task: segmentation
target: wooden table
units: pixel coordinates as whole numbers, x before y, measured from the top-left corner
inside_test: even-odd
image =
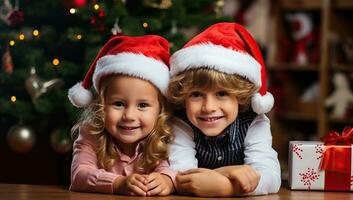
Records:
[[[103,194],[87,193],[71,192],[66,188],[62,186],[50,186],[30,185],[8,184],[0,184],[0,200],[121,200],[125,199],[142,200],[190,200],[194,199],[199,200],[205,200],[220,199],[218,198],[201,198],[181,196],[150,197],[133,197]],[[324,199],[326,200],[330,199],[337,200],[353,200],[353,193],[347,192],[333,192],[311,191],[292,191],[284,187],[283,187],[278,194],[269,195],[263,196],[256,196],[237,198],[222,198],[222,200],[236,199],[257,200],[304,200],[320,200]]]

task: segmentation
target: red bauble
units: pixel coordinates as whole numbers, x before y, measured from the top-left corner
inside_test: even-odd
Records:
[[[64,5],[67,10],[71,9],[72,8],[77,8],[85,6],[87,3],[87,1],[85,0],[64,0]]]

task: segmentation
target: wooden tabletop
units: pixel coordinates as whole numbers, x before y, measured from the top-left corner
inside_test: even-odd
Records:
[[[218,198],[201,198],[181,196],[150,197],[133,197],[113,195],[102,194],[73,192],[69,191],[66,187],[60,186],[49,186],[31,185],[9,184],[0,184],[0,200],[121,200],[125,199],[144,200],[146,199],[151,200],[190,200],[194,199],[199,200],[205,200],[220,199]],[[312,191],[292,191],[284,187],[283,187],[278,194],[275,194],[263,196],[255,196],[238,198],[222,198],[222,200],[236,199],[257,200],[318,200],[326,199],[343,200],[353,199],[353,193],[347,192],[334,192]]]

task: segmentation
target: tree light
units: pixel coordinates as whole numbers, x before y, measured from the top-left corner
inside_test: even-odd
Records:
[[[76,13],[76,9],[74,8],[72,8],[68,11],[72,14],[75,14]]]
[[[14,40],[10,40],[9,43],[10,46],[14,46],[15,45],[15,41]]]
[[[16,96],[11,96],[10,101],[11,99],[11,102],[15,103],[17,99]]]
[[[33,30],[32,34],[34,34],[32,35],[36,37],[39,36],[39,31],[35,29],[36,30]]]
[[[148,27],[148,23],[146,22],[144,22],[143,25],[144,28],[147,28]]]
[[[101,7],[97,4],[94,4],[94,9],[97,10]]]
[[[58,66],[60,63],[59,59],[57,58],[55,58],[55,60],[54,58],[52,62],[54,66]]]
[[[19,39],[20,40],[24,40],[25,38],[25,36],[22,32],[21,35],[20,33],[18,37]]]
[[[76,35],[77,40],[81,40],[82,39],[82,35],[81,34],[77,34],[77,37]]]

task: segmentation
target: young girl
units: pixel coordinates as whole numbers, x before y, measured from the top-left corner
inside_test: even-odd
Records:
[[[192,39],[180,50],[171,56],[171,70],[172,78],[170,82],[168,96],[170,101],[181,108],[178,115],[187,124],[178,121],[180,129],[175,131],[175,139],[171,147],[170,163],[173,169],[180,171],[186,170],[176,176],[177,188],[179,192],[194,194],[198,196],[217,197],[240,195],[254,195],[276,193],[281,185],[280,170],[277,154],[272,148],[272,139],[269,120],[264,114],[272,108],[274,100],[271,94],[266,91],[266,75],[264,62],[256,42],[242,26],[234,23],[219,23],[210,27]]]
[[[170,169],[167,161],[168,155],[168,144],[172,138],[169,121],[170,117],[167,111],[164,95],[167,89],[169,78],[169,44],[164,38],[153,35],[137,37],[117,36],[108,41],[98,54],[82,82],[77,84],[69,90],[69,98],[73,105],[80,107],[88,106],[80,120],[73,128],[73,132],[79,131],[78,138],[74,143],[70,190],[78,191],[147,196],[158,195],[168,195],[174,191],[173,181],[176,173]],[[92,102],[92,95],[88,89],[93,85],[98,94],[97,98]]]

